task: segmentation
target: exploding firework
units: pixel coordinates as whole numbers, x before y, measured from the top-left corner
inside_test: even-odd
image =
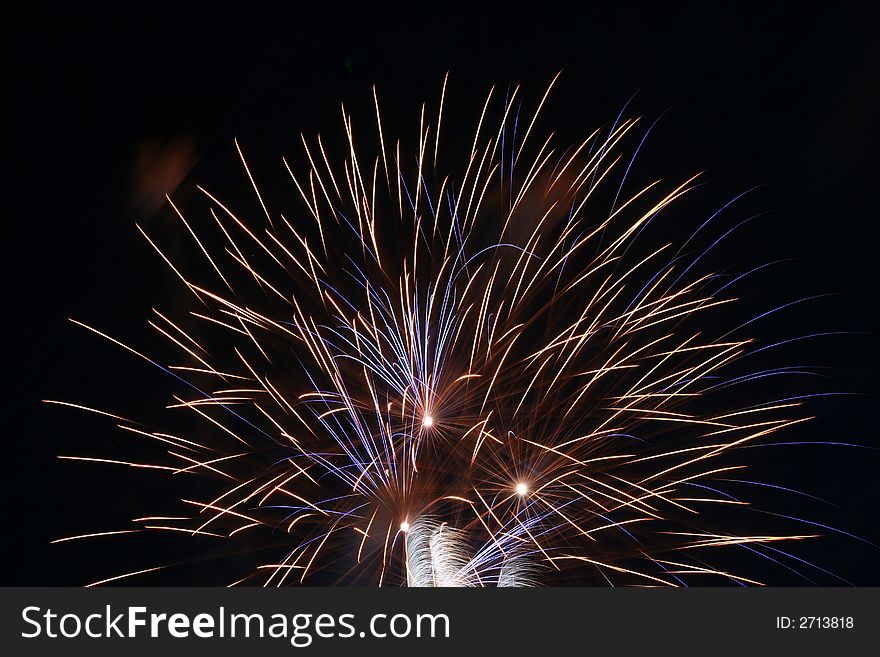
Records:
[[[442,140],[446,81],[435,108],[421,107],[414,148],[397,139],[383,122],[377,94],[366,149],[344,107],[342,148],[304,137],[300,162],[282,162],[297,204],[293,213],[274,209],[235,143],[261,212],[246,219],[223,195],[205,189],[200,220],[170,201],[175,221],[192,246],[193,258],[173,258],[147,230],[140,231],[186,288],[191,307],[154,315],[150,324],[180,355],[167,366],[93,327],[76,322],[166,372],[175,388],[169,408],[171,430],[71,402],[63,403],[111,417],[129,435],[155,442],[156,461],[66,455],[61,458],[147,468],[188,481],[180,507],[135,520],[132,527],[87,536],[153,531],[183,533],[232,544],[243,561],[271,545],[270,561],[252,559],[230,581],[273,586],[320,581],[422,586],[514,586],[595,581],[622,584],[759,583],[718,564],[714,555],[740,548],[776,561],[789,556],[774,545],[816,535],[751,533],[723,525],[732,509],[748,510],[748,501],[725,493],[723,482],[741,481],[739,450],[809,420],[798,397],[757,397],[737,391],[778,370],[752,371],[739,363],[759,347],[749,334],[752,321],[729,321],[743,278],[705,269],[717,237],[706,239],[708,221],[686,239],[658,241],[652,227],[674,211],[675,201],[697,186],[697,176],[673,184],[657,181],[626,195],[624,185],[644,131],[638,118],[621,119],[563,150],[540,130],[540,116],[553,84],[528,113],[519,90],[488,93],[464,150],[447,154]],[[144,569],[95,582],[104,583],[166,566],[146,563]]]

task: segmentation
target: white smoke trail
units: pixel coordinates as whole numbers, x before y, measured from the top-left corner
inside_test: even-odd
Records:
[[[534,563],[526,555],[519,553],[512,553],[505,557],[499,576],[497,586],[500,587],[532,587],[537,585],[537,572]]]
[[[406,539],[407,584],[411,587],[474,587],[483,585],[477,573],[474,558],[464,532],[430,518],[422,518],[413,522],[408,529]],[[530,559],[524,554],[513,552],[505,556],[497,582],[498,587],[522,587],[535,585],[536,570]]]

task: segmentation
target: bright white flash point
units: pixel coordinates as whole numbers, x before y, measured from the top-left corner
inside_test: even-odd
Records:
[[[430,415],[425,415],[422,422],[423,426],[423,427],[428,428],[432,426],[433,426],[434,421],[432,416]]]
[[[525,496],[528,492],[528,487],[525,483],[520,482],[516,486],[515,490],[517,495],[521,496]]]
[[[403,521],[400,526],[401,531],[405,533],[409,531],[410,527],[410,526],[409,522],[405,521]]]

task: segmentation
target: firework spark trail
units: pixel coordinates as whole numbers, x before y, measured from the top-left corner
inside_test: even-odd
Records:
[[[202,228],[171,202],[172,209],[217,281],[204,284],[183,271],[141,227],[137,228],[198,302],[188,317],[173,320],[158,311],[150,324],[184,359],[166,367],[98,330],[87,327],[185,383],[168,410],[196,414],[207,430],[186,438],[80,404],[67,405],[111,418],[125,431],[166,445],[166,458],[154,464],[78,456],[63,457],[201,476],[215,493],[203,501],[184,499],[189,515],[138,519],[135,529],[94,532],[59,541],[152,530],[257,542],[252,534],[266,529],[287,536],[280,560],[257,565],[235,582],[276,586],[305,581],[311,572],[332,570],[339,581],[441,585],[516,586],[539,582],[541,572],[591,568],[607,582],[680,586],[686,577],[758,583],[704,562],[721,547],[759,547],[816,534],[740,535],[712,526],[712,506],[749,505],[691,485],[729,480],[743,467],[731,454],[810,418],[801,411],[804,399],[773,400],[712,412],[696,402],[724,388],[787,372],[786,367],[744,374],[733,365],[757,350],[752,339],[727,330],[712,339],[701,320],[736,302],[729,289],[735,283],[697,266],[718,241],[693,252],[686,249],[727,204],[677,248],[673,241],[644,248],[648,228],[698,184],[699,175],[676,184],[653,181],[626,198],[622,192],[635,158],[623,150],[640,121],[622,118],[566,150],[537,135],[549,87],[531,117],[522,120],[519,86],[505,98],[493,129],[494,90],[485,98],[470,148],[454,175],[443,174],[440,133],[448,84],[445,79],[436,118],[422,105],[415,148],[410,150],[384,127],[374,89],[376,155],[367,160],[355,139],[354,119],[342,108],[346,155],[336,164],[322,139],[302,139],[305,167],[282,162],[303,209],[295,218],[273,210],[236,141],[235,146],[264,217],[250,222],[201,186],[212,219]]]

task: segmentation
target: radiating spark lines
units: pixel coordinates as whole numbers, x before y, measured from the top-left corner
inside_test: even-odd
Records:
[[[60,538],[56,542],[156,531],[188,534],[257,549],[268,534],[275,555],[228,577],[237,584],[285,585],[319,580],[346,583],[500,586],[529,585],[557,572],[575,582],[681,586],[686,580],[758,584],[755,580],[707,563],[719,550],[809,539],[819,534],[740,533],[725,529],[714,508],[749,510],[751,502],[724,497],[717,489],[744,467],[735,451],[807,422],[802,400],[753,399],[748,405],[731,406],[723,392],[786,368],[744,372],[737,363],[755,350],[752,320],[724,319],[738,300],[731,281],[706,268],[705,221],[695,233],[650,244],[651,228],[698,185],[699,174],[679,182],[652,181],[627,196],[621,193],[634,160],[625,150],[640,121],[625,118],[566,149],[541,132],[540,116],[557,76],[528,116],[518,86],[500,104],[493,88],[479,111],[469,152],[453,153],[439,137],[450,129],[446,77],[437,108],[421,105],[412,145],[381,120],[379,94],[373,88],[374,126],[362,140],[353,117],[342,107],[344,146],[302,136],[303,161],[282,161],[298,203],[294,211],[275,211],[237,140],[234,145],[259,207],[252,217],[200,185],[205,208],[202,222],[168,198],[175,220],[194,247],[195,260],[174,256],[141,226],[137,229],[190,292],[193,307],[155,313],[149,324],[178,358],[166,366],[96,328],[73,321],[161,369],[176,387],[165,411],[200,430],[166,430],[74,402],[51,402],[110,418],[131,437],[149,440],[160,456],[151,464],[116,456],[63,455],[62,459],[156,470],[203,481],[180,498],[187,515],[166,508],[158,516],[135,518],[133,527]],[[173,563],[95,581],[100,584],[172,567]]]

